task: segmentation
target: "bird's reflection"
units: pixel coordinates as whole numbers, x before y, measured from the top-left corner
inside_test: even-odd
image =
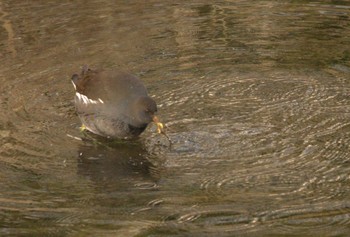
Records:
[[[148,152],[141,142],[137,141],[129,142],[118,142],[104,141],[96,143],[96,142],[87,141],[79,147],[78,170],[78,174],[88,178],[99,186],[115,186],[113,187],[124,185],[135,185],[138,183],[152,183],[156,184],[160,177],[162,162],[156,157]]]

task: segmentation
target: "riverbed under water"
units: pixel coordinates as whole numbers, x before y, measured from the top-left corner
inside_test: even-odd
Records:
[[[101,0],[81,1],[28,1],[13,0],[0,2],[0,236],[350,236],[350,3],[346,1],[211,1],[115,1]],[[151,126],[136,142],[101,141],[88,133],[81,133],[73,102],[74,91],[70,81],[71,75],[80,71],[84,64],[97,68],[101,67],[129,71],[142,79],[159,107],[159,116],[166,125],[172,145]]]

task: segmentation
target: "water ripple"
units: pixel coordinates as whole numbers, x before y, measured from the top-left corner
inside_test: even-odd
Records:
[[[298,196],[314,202],[342,198],[349,192],[343,191],[350,179],[341,165],[348,162],[349,123],[344,123],[345,114],[339,117],[329,112],[348,106],[346,99],[339,105],[339,98],[345,93],[328,85],[328,81],[324,79],[332,76],[324,73],[321,80],[315,72],[309,72],[289,74],[288,72],[263,72],[260,76],[249,73],[238,75],[234,73],[221,75],[221,80],[212,80],[215,76],[215,71],[202,76],[200,80],[182,79],[185,84],[190,84],[185,88],[169,84],[169,90],[158,97],[162,103],[162,108],[170,117],[169,127],[181,131],[170,135],[174,142],[170,156],[178,157],[181,153],[182,160],[176,160],[177,167],[181,161],[184,170],[198,175],[200,180],[199,188],[214,197],[231,198],[233,193],[251,192],[258,191],[277,199],[286,198],[295,201]],[[185,108],[193,108],[191,112],[185,111]],[[168,161],[169,168],[175,162]],[[167,110],[176,106],[176,111]],[[193,160],[193,157],[206,159]],[[218,168],[221,173],[215,173]]]

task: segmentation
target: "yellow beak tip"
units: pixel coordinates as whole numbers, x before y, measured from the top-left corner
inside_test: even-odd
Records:
[[[158,122],[156,123],[157,127],[157,133],[162,133],[164,129],[164,125],[162,123]]]

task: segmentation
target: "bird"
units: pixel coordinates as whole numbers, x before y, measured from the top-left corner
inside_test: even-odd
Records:
[[[163,125],[156,116],[157,108],[156,102],[148,95],[146,87],[138,77],[126,72],[110,69],[92,69],[87,66],[83,66],[81,73],[72,75],[71,80],[75,89],[75,105],[77,114],[82,123],[82,128],[101,136],[109,138],[128,139],[132,139],[137,137],[145,130],[149,123],[154,122],[157,126],[157,132],[165,134]]]

